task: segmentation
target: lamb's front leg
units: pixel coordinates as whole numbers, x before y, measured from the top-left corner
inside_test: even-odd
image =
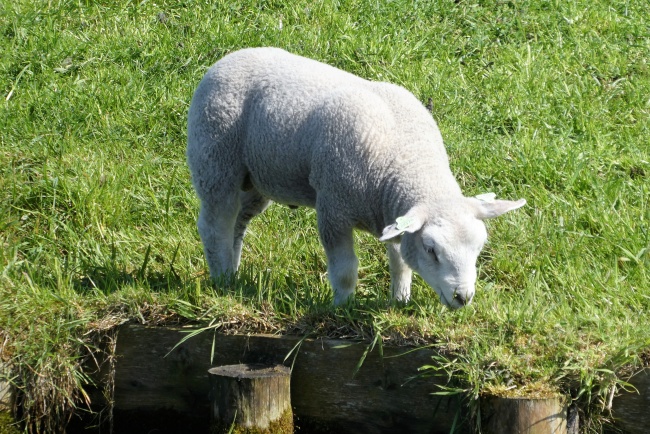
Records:
[[[400,302],[408,302],[410,298],[410,292],[412,277],[412,271],[403,260],[400,251],[400,243],[386,243],[389,261],[389,266],[391,281],[391,291],[393,299]]]
[[[339,226],[330,221],[319,213],[318,222],[319,233],[321,241],[324,247],[328,262],[328,277],[334,292],[334,305],[338,306],[345,303],[350,300],[354,292],[356,286],[358,275],[358,260],[354,251],[353,238],[353,231],[352,227]]]
[[[342,305],[352,298],[357,283],[358,275],[358,260],[354,251],[352,234],[348,237],[340,237],[336,242],[331,241],[324,245],[328,261],[328,274],[329,280],[334,292],[334,306]]]

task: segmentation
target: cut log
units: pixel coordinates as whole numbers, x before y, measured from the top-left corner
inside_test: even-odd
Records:
[[[482,398],[481,404],[482,422],[483,433],[492,434],[567,434],[567,407],[563,397],[539,399],[509,398],[494,397]]]
[[[211,433],[273,433],[283,434],[293,433],[293,418],[290,397],[290,369],[282,365],[241,364],[217,367],[209,370],[211,390],[210,394],[211,404]]]
[[[4,364],[0,361],[0,411],[4,412],[8,412],[13,411],[13,389],[9,381],[5,380],[9,377],[9,368]]]

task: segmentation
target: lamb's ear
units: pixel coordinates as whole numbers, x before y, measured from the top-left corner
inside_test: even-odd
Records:
[[[497,217],[507,212],[520,208],[526,204],[526,199],[521,199],[516,201],[500,200],[495,199],[496,195],[493,193],[485,193],[469,199],[474,203],[476,217],[482,220]]]
[[[425,219],[417,209],[413,208],[407,212],[404,216],[398,217],[394,223],[384,228],[382,235],[379,240],[383,242],[387,241],[399,236],[405,232],[412,233],[422,228]]]

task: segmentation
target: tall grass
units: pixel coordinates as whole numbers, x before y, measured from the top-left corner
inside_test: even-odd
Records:
[[[162,2],[39,1],[22,0],[0,4],[0,343],[0,358],[15,367],[17,385],[25,391],[27,424],[35,429],[50,426],[43,409],[48,402],[61,410],[60,421],[85,399],[80,388],[87,380],[80,367],[93,347],[96,334],[124,321],[155,323],[194,321],[205,324],[216,319],[241,330],[304,333],[373,339],[380,333],[386,343],[438,344],[466,390],[527,394],[538,390],[569,391],[575,398],[593,402],[609,392],[650,348],[649,229],[650,123],[649,12],[643,2],[625,1],[404,1],[378,2],[344,1]],[[195,227],[197,207],[184,159],[185,119],[192,92],[207,67],[223,55],[244,46],[279,46],[374,80],[386,80],[405,86],[431,108],[445,138],[453,169],[467,196],[492,190],[504,198],[526,197],[529,206],[489,224],[490,242],[479,260],[479,291],[472,306],[455,312],[443,308],[432,290],[416,278],[412,303],[403,307],[389,305],[387,268],[383,246],[366,234],[356,234],[361,270],[355,305],[345,309],[332,309],[324,255],[318,243],[314,212],[274,206],[253,222],[244,249],[242,270],[235,286],[212,289]]]

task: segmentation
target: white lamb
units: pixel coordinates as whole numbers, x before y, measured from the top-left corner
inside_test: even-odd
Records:
[[[475,292],[476,260],[487,238],[484,220],[524,206],[525,201],[494,200],[492,195],[483,195],[482,199],[464,197],[450,170],[441,135],[428,110],[407,90],[389,83],[371,82],[324,64],[274,48],[253,48],[235,52],[223,58],[209,69],[195,91],[189,111],[187,157],[194,185],[201,202],[198,227],[212,277],[230,277],[239,268],[243,236],[250,220],[265,209],[271,200],[292,206],[307,206],[316,208],[319,234],[328,259],[328,276],[334,292],[334,305],[342,304],[352,296],[356,285],[358,261],[353,246],[353,228],[371,232],[387,243],[393,299],[404,302],[409,301],[412,269],[418,272],[436,291],[445,305],[456,309],[470,303]]]

